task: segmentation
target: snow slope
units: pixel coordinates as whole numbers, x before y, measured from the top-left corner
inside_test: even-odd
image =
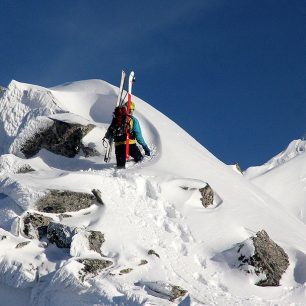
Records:
[[[101,140],[111,119],[118,89],[102,80],[88,80],[66,84],[49,89],[38,86],[12,81],[0,101],[0,114],[2,121],[0,128],[2,154],[0,162],[1,209],[0,226],[5,235],[11,238],[0,242],[1,293],[8,295],[12,286],[17,290],[15,305],[19,305],[21,295],[28,305],[174,305],[250,305],[305,305],[306,287],[306,226],[297,211],[258,184],[251,182],[220,161],[171,120],[138,97],[132,98],[136,105],[135,116],[139,119],[145,138],[154,155],[135,165],[131,161],[127,170],[115,170],[114,163],[104,164],[102,156],[87,158],[81,155],[71,159],[42,150],[33,158],[26,160],[20,151],[20,145],[36,131],[50,124],[50,117],[72,122],[94,123],[96,127],[82,141],[91,144],[103,154]],[[35,201],[50,189],[90,192],[94,187],[101,190],[105,206],[94,205],[85,210],[73,213],[71,218],[64,219],[64,224],[104,232],[106,240],[102,247],[102,252],[113,264],[110,269],[83,283],[77,278],[80,265],[74,258],[97,256],[84,245],[84,233],[80,232],[74,239],[70,251],[32,241],[25,248],[15,249],[16,244],[27,239],[18,236],[16,228],[19,219],[28,211],[33,211]],[[253,235],[264,228],[273,240],[283,247],[290,259],[290,266],[283,278],[280,287],[272,288],[255,286],[256,277],[232,269],[225,263],[215,261],[214,257]],[[183,301],[172,302],[151,292],[152,281],[156,287],[162,282],[178,285],[189,291]],[[205,187],[208,183],[215,192],[215,205],[206,209],[201,205],[199,188]],[[37,171],[24,174],[16,173],[19,165],[28,164]],[[120,275],[120,271],[127,268],[133,269],[129,274]],[[297,159],[296,169],[306,161]],[[147,255],[150,248],[160,255]],[[149,262],[145,265],[138,265],[144,259]]]
[[[289,209],[295,216],[305,223],[306,223],[306,156],[306,140],[293,140],[285,150],[274,157],[262,166],[249,168],[245,174],[246,178],[250,179],[251,181]]]

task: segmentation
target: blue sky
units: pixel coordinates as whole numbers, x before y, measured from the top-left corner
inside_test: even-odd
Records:
[[[134,90],[135,94],[147,101],[181,126],[222,161],[229,164],[239,162],[243,168],[263,163],[286,147],[291,140],[301,138],[306,130],[306,0],[299,0],[183,0],[133,0],[119,1],[89,0],[35,1],[0,0],[1,57],[0,84],[7,85],[12,79],[44,86],[52,86],[71,81],[95,78],[103,79],[115,85],[119,82],[121,69],[136,71],[137,81]]]

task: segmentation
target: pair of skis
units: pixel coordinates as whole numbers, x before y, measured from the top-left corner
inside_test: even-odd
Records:
[[[117,98],[116,107],[121,106],[123,105],[125,98],[126,97],[122,98],[123,94],[126,76],[125,70],[124,72],[122,69],[120,84],[118,96]],[[132,70],[129,76],[128,90],[128,94],[127,113],[130,114],[131,106],[132,88],[133,84],[135,81],[135,74]],[[113,140],[112,138],[107,146],[105,155],[104,160],[106,163],[110,162],[111,158],[111,154],[113,145]],[[128,160],[129,156],[129,142],[130,136],[129,129],[129,125],[128,123],[126,130],[126,136],[127,134],[126,141],[126,160]]]

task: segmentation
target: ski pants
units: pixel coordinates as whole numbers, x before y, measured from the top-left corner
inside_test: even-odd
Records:
[[[115,145],[115,152],[117,164],[118,169],[119,168],[125,168],[126,160],[126,144]],[[129,147],[129,152],[130,156],[134,159],[136,163],[142,160],[143,158],[143,156],[138,147],[136,144],[130,144]]]

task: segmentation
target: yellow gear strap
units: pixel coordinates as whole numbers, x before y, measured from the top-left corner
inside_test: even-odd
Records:
[[[120,142],[116,142],[115,145],[118,146],[116,145],[121,145],[126,144],[126,141],[122,141]],[[136,139],[130,139],[129,142],[129,144],[135,144],[136,143]]]

